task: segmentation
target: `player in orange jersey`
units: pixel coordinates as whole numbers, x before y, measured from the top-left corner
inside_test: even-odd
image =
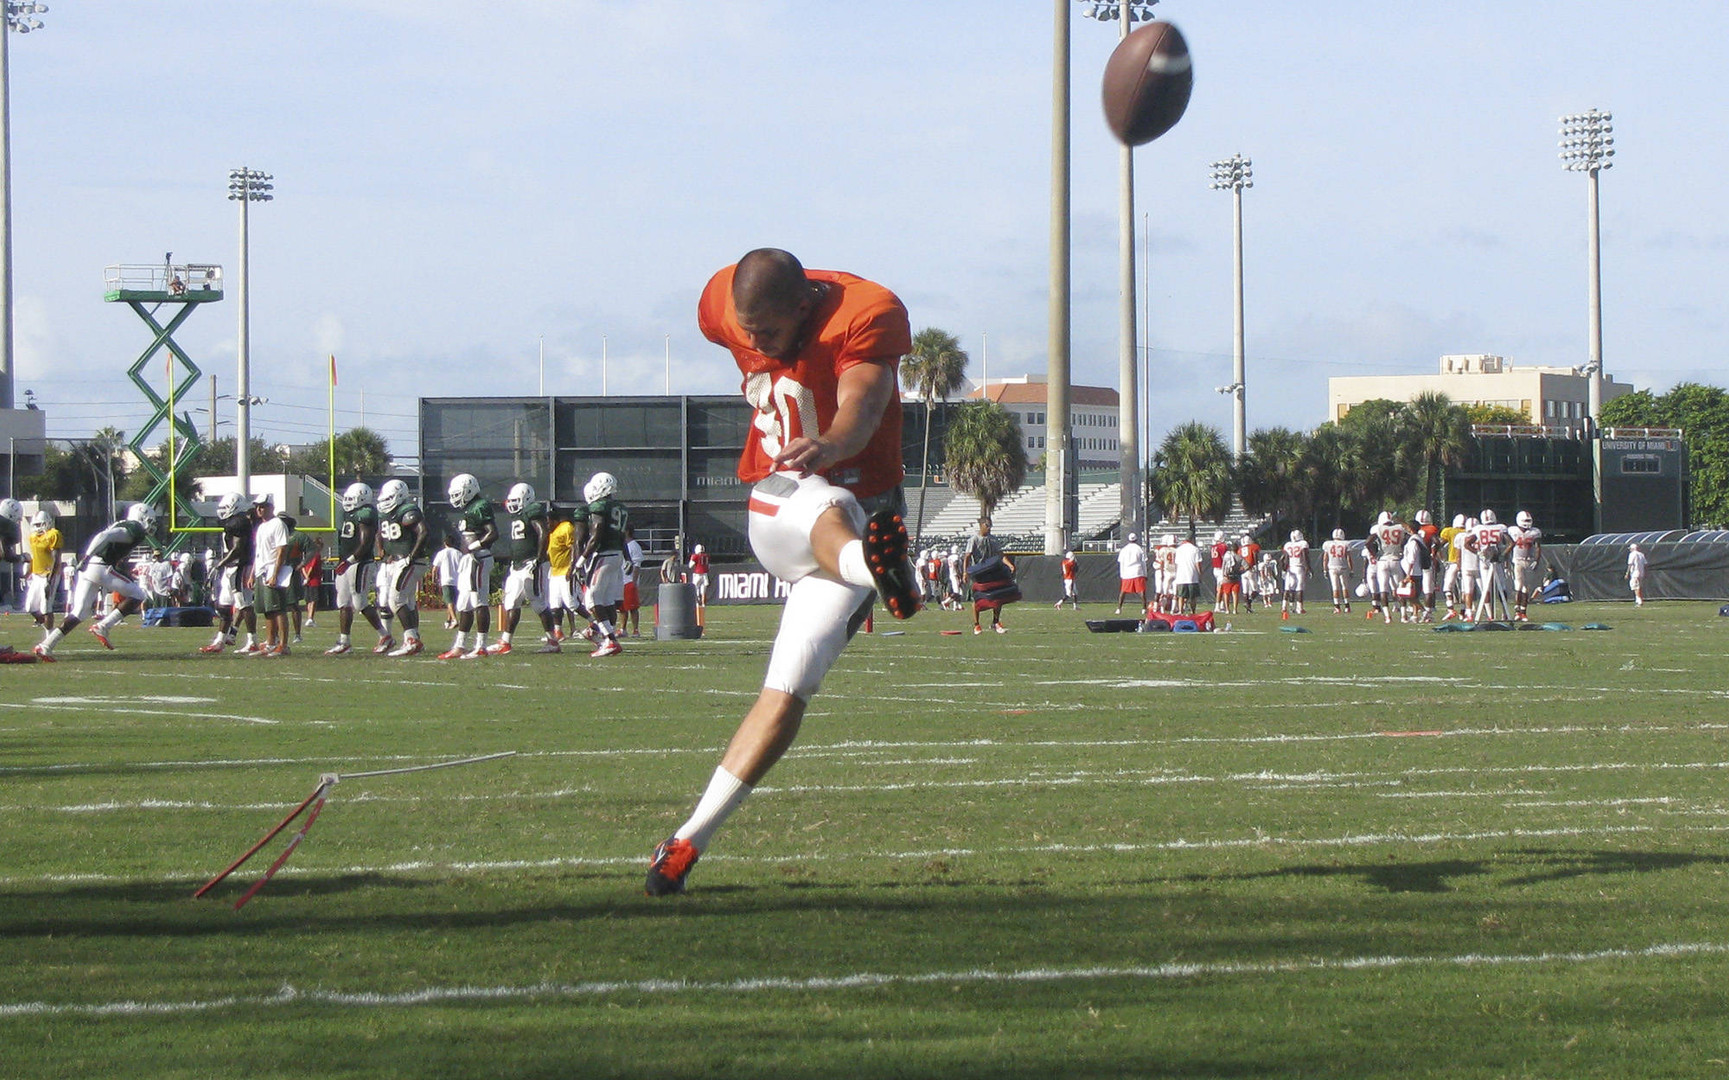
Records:
[[[901,423],[897,382],[898,360],[912,349],[910,323],[904,306],[888,289],[848,273],[807,270],[785,250],[757,249],[712,276],[699,301],[698,325],[708,339],[730,351],[743,376],[743,392],[755,412],[737,475],[751,487],[748,530],[753,551],[767,570],[790,585],[763,688],[734,735],[693,814],[652,856],[645,889],[653,897],[683,891],[687,874],[716,831],[794,741],[811,696],[870,610],[874,592],[894,616],[907,619],[921,606],[915,570],[908,557],[902,492]]]

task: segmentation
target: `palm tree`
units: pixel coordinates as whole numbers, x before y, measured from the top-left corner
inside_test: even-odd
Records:
[[[1236,468],[1236,487],[1245,510],[1255,516],[1273,515],[1287,520],[1301,520],[1310,501],[1310,494],[1304,481],[1302,463],[1308,439],[1303,433],[1284,428],[1257,429],[1248,436],[1246,452]]]
[[[1442,509],[1436,505],[1439,494],[1439,472],[1442,467],[1461,465],[1471,450],[1471,422],[1465,409],[1452,403],[1445,394],[1433,390],[1417,394],[1404,408],[1402,419],[1413,455],[1421,462],[1423,506],[1438,515]]]
[[[982,516],[989,517],[1003,497],[1019,488],[1025,477],[1027,462],[1018,418],[995,402],[981,400],[963,404],[954,417],[945,437],[945,456],[951,484],[958,490],[979,499]]]
[[[1203,518],[1221,523],[1229,511],[1232,488],[1232,457],[1219,430],[1195,420],[1178,426],[1167,435],[1153,460],[1148,480],[1150,496],[1174,518],[1189,517],[1190,540],[1194,539],[1197,520]]]
[[[929,461],[931,422],[934,401],[945,400],[963,385],[965,371],[969,358],[954,335],[935,327],[928,327],[914,335],[911,352],[901,360],[900,372],[904,385],[915,392],[925,406],[923,441],[923,460],[918,511],[913,532],[915,544],[921,532],[930,478]]]

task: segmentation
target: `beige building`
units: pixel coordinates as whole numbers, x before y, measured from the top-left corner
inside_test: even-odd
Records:
[[[1328,419],[1337,423],[1356,405],[1376,398],[1407,402],[1423,392],[1441,392],[1456,404],[1501,406],[1524,412],[1530,424],[1579,430],[1588,416],[1589,379],[1574,368],[1534,366],[1516,367],[1500,356],[1483,354],[1441,356],[1437,375],[1342,376],[1329,379]],[[1634,390],[1631,385],[1604,378],[1600,396],[1604,403]]]
[[[1120,466],[1118,392],[1112,388],[1072,385],[1070,397],[1072,450],[1079,470],[1112,470]],[[1016,416],[1020,423],[1029,465],[1037,468],[1044,453],[1047,434],[1047,415],[1048,388],[1044,374],[1030,374],[1019,377],[987,380],[983,387],[970,387],[964,396],[969,399],[987,398],[1000,404]]]

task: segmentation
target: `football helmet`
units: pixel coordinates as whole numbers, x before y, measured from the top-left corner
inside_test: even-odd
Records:
[[[1422,509],[1417,512],[1415,520],[1418,525],[1428,525],[1432,523],[1432,516],[1427,509]]]
[[[530,484],[523,482],[519,482],[511,487],[508,492],[504,504],[507,512],[514,513],[520,512],[523,508],[536,500],[536,492]]]
[[[1213,543],[1219,543],[1225,541],[1225,535],[1223,531],[1219,530],[1214,533],[1213,538]]]
[[[466,507],[480,496],[481,490],[478,479],[471,474],[463,473],[452,478],[449,484],[448,491],[449,503],[458,510]]]
[[[1063,553],[1063,557],[1066,559],[1074,559],[1074,553],[1071,549]]]
[[[31,517],[31,525],[37,532],[45,532],[55,526],[55,516],[46,509],[40,509]]]
[[[1332,534],[1332,539],[1337,540],[1346,540],[1346,532],[1341,528],[1336,528]]]
[[[376,507],[382,513],[391,513],[410,498],[409,488],[403,480],[393,478],[382,485],[376,496]]]
[[[1457,513],[1452,522],[1452,528],[1463,528],[1467,519],[1463,513]]]
[[[1474,529],[1479,523],[1478,519],[1474,517],[1467,517],[1464,527],[1468,529]]]
[[[1533,524],[1533,519],[1531,514],[1527,511],[1520,510],[1516,515],[1516,524],[1521,528],[1530,528]]]
[[[1481,512],[1480,519],[1480,523],[1484,525],[1493,525],[1498,524],[1498,519],[1494,511],[1486,508]]]
[[[618,490],[618,481],[613,474],[606,472],[598,472],[591,477],[584,487],[584,498],[591,503],[616,494]]]
[[[362,506],[372,505],[375,497],[373,490],[368,484],[357,482],[348,486],[344,491],[341,497],[341,507],[346,512],[352,512]]]
[[[1376,523],[1377,527],[1387,525],[1392,522],[1392,516],[1390,512],[1384,510],[1379,513]]]
[[[10,498],[0,500],[0,516],[16,524],[21,522],[23,517],[22,505],[16,499]]]
[[[706,550],[704,546],[700,543],[693,546],[693,554],[705,554]]]
[[[159,520],[159,515],[153,506],[146,503],[135,503],[127,509],[126,519],[142,525],[146,531],[153,530]]]
[[[1291,532],[1289,537],[1290,541],[1295,542],[1302,541],[1304,538],[1302,531],[1294,528]]]
[[[1162,546],[1171,547],[1175,547],[1175,538],[1174,534],[1165,534],[1161,541]]]
[[[217,506],[217,517],[222,518],[229,518],[235,516],[240,511],[241,497],[236,493],[230,493],[221,497]]]

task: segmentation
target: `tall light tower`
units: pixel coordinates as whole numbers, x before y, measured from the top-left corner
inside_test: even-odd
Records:
[[[1589,314],[1588,409],[1591,429],[1594,433],[1600,422],[1602,367],[1602,344],[1598,173],[1613,166],[1612,114],[1594,108],[1586,113],[1561,117],[1560,157],[1566,170],[1585,173],[1588,181],[1588,251],[1589,277],[1588,306]]]
[[[250,495],[250,410],[254,400],[250,391],[249,364],[249,203],[271,201],[272,175],[243,167],[229,172],[228,199],[239,202],[238,346],[238,372],[236,442],[236,473],[241,495]]]
[[[1119,196],[1119,467],[1121,486],[1120,516],[1122,533],[1139,530],[1142,506],[1140,473],[1139,404],[1136,349],[1137,343],[1133,149],[1126,145],[1120,147]],[[1083,11],[1085,17],[1118,24],[1120,40],[1128,36],[1132,23],[1152,19],[1152,9],[1157,0],[1118,0],[1114,3],[1089,0]]]
[[[11,409],[14,404],[12,236],[11,221],[11,206],[9,71],[9,32],[26,33],[43,28],[44,24],[33,16],[49,11],[45,4],[15,0],[4,0],[5,28],[0,30],[0,409]]]
[[[1070,0],[1054,0],[1053,47],[1053,112],[1051,158],[1051,197],[1049,231],[1049,269],[1046,446],[1045,454],[1046,506],[1044,529],[1044,554],[1059,554],[1067,547],[1067,486],[1070,421],[1070,72]]]
[[[1212,162],[1211,189],[1232,191],[1233,200],[1234,293],[1233,383],[1219,392],[1230,392],[1233,398],[1233,456],[1240,462],[1246,451],[1246,401],[1242,192],[1252,186],[1252,161],[1239,153],[1228,159]]]

